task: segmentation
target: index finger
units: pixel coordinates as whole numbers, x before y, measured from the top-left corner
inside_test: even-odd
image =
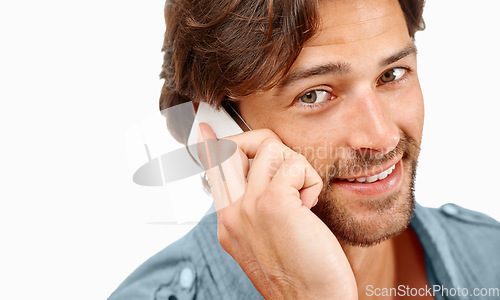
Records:
[[[243,133],[223,138],[235,142],[240,150],[245,154],[247,158],[252,159],[254,158],[257,152],[259,147],[263,141],[269,138],[275,138],[281,142],[281,139],[272,131],[268,129],[257,129],[249,131]]]
[[[246,188],[246,180],[249,168],[249,160],[254,158],[261,143],[268,138],[273,138],[280,139],[271,130],[265,129],[255,130],[228,137],[218,140],[215,134],[209,125],[203,122],[199,124],[199,129],[204,142],[199,144],[200,148],[198,150],[199,156],[205,168],[217,211],[224,208],[242,197]],[[228,153],[227,144],[236,144],[236,151],[232,150]]]
[[[268,129],[257,129],[255,130],[249,131],[235,135],[222,138],[220,140],[226,140],[234,142],[244,155],[249,159],[253,159],[255,156],[261,143],[268,138],[273,138],[278,139],[281,143],[281,140],[275,133]],[[216,165],[213,161],[214,159],[214,152],[220,151],[220,149],[216,150],[214,146],[211,146],[212,143],[205,143],[203,149],[198,149],[198,153],[203,155],[205,160],[206,166],[210,168]],[[209,124],[202,122],[198,126],[204,141],[209,140],[219,141]]]

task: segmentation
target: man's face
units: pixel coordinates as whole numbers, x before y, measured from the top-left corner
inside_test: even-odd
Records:
[[[340,241],[355,245],[371,245],[401,232],[409,222],[413,207],[413,181],[422,133],[424,112],[422,95],[418,79],[415,48],[409,35],[403,13],[397,0],[338,1],[321,1],[319,10],[321,18],[319,31],[305,45],[290,71],[280,85],[268,91],[257,93],[241,100],[239,106],[242,116],[253,129],[268,128],[275,132],[287,146],[304,155],[324,180],[324,188],[313,211],[325,222]]]

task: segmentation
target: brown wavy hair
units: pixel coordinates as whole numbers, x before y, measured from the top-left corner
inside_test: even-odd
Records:
[[[191,101],[205,101],[217,108],[223,106],[226,101],[272,88],[290,69],[300,52],[304,43],[315,34],[319,24],[317,0],[167,0],[165,8],[166,29],[163,46],[164,60],[160,77],[165,80],[160,97],[160,109],[167,119],[168,128],[178,141],[185,144],[194,118],[194,111],[170,113],[166,109],[179,104]],[[414,38],[415,32],[425,28],[422,16],[424,4],[424,0],[398,0],[404,13],[410,37]]]

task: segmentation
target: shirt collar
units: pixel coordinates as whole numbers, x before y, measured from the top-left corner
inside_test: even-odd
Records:
[[[446,230],[442,225],[439,218],[436,214],[436,209],[427,208],[415,203],[415,207],[410,225],[413,229],[418,237],[421,244],[424,250],[427,277],[430,285],[441,285],[447,288],[453,288],[464,287],[463,281],[460,277],[457,265],[453,260],[453,256],[447,236]]]

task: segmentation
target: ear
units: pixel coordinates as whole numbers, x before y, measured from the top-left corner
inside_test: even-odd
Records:
[[[198,109],[199,103],[199,101],[195,101],[193,100],[191,101],[194,109],[194,111],[196,114]]]

